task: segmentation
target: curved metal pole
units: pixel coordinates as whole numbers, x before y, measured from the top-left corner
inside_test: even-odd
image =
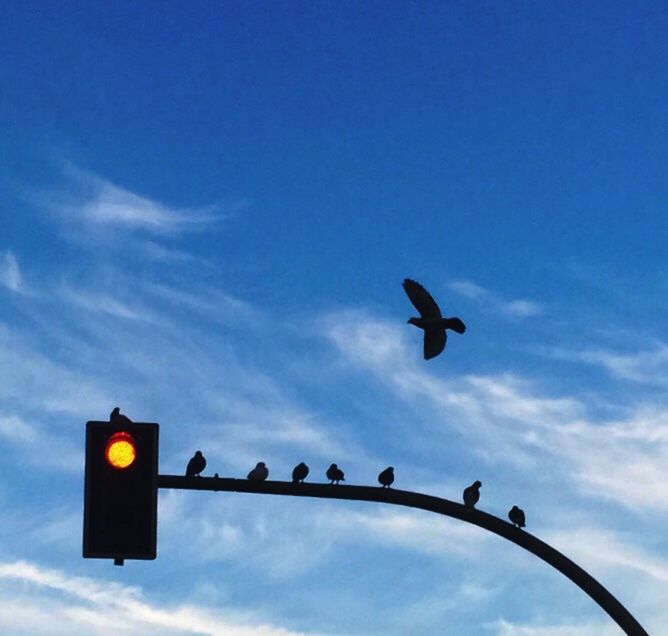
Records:
[[[464,505],[445,499],[408,491],[377,487],[267,481],[261,482],[239,479],[212,477],[187,477],[172,475],[158,475],[158,488],[224,491],[339,499],[379,502],[421,509],[449,516],[478,526],[509,540],[540,558],[562,573],[591,597],[619,626],[629,636],[649,636],[639,623],[613,595],[589,574],[568,558],[538,538],[497,517],[477,509],[467,509]]]

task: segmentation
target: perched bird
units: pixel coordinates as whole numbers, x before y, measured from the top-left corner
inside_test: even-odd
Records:
[[[516,527],[521,528],[525,527],[526,520],[524,511],[517,506],[513,506],[511,510],[509,511],[508,516],[510,520]]]
[[[451,329],[462,335],[466,329],[465,324],[458,317],[443,318],[440,309],[428,291],[419,283],[410,279],[404,279],[403,287],[411,302],[420,313],[420,318],[412,317],[406,322],[424,330],[424,341],[423,352],[425,361],[440,354],[446,345],[447,337],[446,330]]]
[[[474,508],[480,497],[480,493],[479,490],[482,485],[480,481],[476,480],[472,485],[464,489],[463,493],[463,497],[464,503],[467,508]]]
[[[267,479],[268,475],[268,470],[264,462],[258,462],[255,468],[250,471],[247,476],[247,479],[254,481],[263,481]]]
[[[128,424],[132,421],[126,416],[120,413],[120,407],[115,407],[110,414],[109,421],[113,423],[120,424]]]
[[[199,476],[206,466],[206,460],[201,451],[197,450],[192,458],[189,460],[186,471],[186,477],[192,477]]]
[[[309,472],[309,467],[303,462],[299,463],[293,470],[292,475],[292,480],[294,483],[303,482],[307,476]]]
[[[387,487],[389,488],[394,481],[395,477],[394,476],[393,467],[391,466],[381,472],[378,476],[378,480],[382,487]]]
[[[332,484],[336,483],[337,485],[341,481],[345,481],[343,471],[338,468],[337,464],[333,463],[328,469],[325,476],[329,479]]]

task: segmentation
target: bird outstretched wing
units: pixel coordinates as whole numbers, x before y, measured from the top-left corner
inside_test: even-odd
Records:
[[[439,355],[444,349],[447,341],[447,335],[445,329],[439,329],[435,330],[425,330],[424,335],[424,345],[423,349],[424,359],[427,360]]]
[[[437,304],[429,292],[419,283],[411,279],[404,279],[403,283],[403,287],[411,302],[419,312],[423,318],[438,319],[442,317],[441,312]]]

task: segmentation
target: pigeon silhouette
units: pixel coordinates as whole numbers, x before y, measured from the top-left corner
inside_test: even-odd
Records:
[[[247,479],[254,481],[263,481],[267,479],[268,475],[268,470],[264,462],[258,462],[255,468],[250,471],[247,476]]]
[[[382,487],[390,487],[394,480],[395,479],[392,465],[381,472],[378,476],[378,480]]]
[[[126,416],[120,413],[120,407],[115,407],[110,414],[109,421],[116,424],[128,424],[132,423],[130,419]]]
[[[479,488],[482,486],[481,482],[476,480],[472,485],[464,489],[463,494],[463,498],[465,506],[472,509],[479,500],[480,496]]]
[[[309,472],[309,467],[303,462],[299,463],[293,470],[292,475],[292,481],[295,483],[303,482],[307,476]]]
[[[412,317],[407,322],[424,330],[423,354],[425,360],[433,358],[441,353],[445,347],[447,339],[446,329],[450,329],[460,334],[466,332],[466,326],[458,317],[444,318],[437,304],[429,292],[419,283],[410,279],[404,279],[403,287],[411,302],[420,314],[420,318]]]
[[[525,527],[526,522],[525,515],[524,511],[517,506],[513,506],[511,510],[508,513],[508,517],[510,520],[516,527],[521,528]]]
[[[328,469],[325,476],[329,479],[332,484],[336,483],[337,485],[341,481],[345,481],[343,471],[338,468],[337,464],[333,463]]]
[[[206,466],[206,460],[201,451],[197,450],[194,455],[189,461],[186,470],[186,477],[192,477],[199,476]]]

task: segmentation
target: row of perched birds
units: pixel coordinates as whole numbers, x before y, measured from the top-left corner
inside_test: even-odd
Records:
[[[480,498],[480,488],[483,484],[477,480],[463,490],[463,501],[466,508],[473,510]],[[206,460],[202,453],[198,450],[188,463],[186,471],[186,477],[199,477],[206,466]],[[269,472],[265,462],[258,462],[254,468],[247,475],[248,480],[259,482],[264,481],[268,478]],[[526,527],[525,512],[516,505],[507,513],[512,524],[519,528]],[[345,481],[344,472],[333,462],[325,473],[331,485]],[[292,483],[303,483],[310,471],[309,467],[302,461],[292,470]],[[393,484],[395,479],[393,466],[389,466],[378,474],[378,481],[382,487],[388,488]]]

